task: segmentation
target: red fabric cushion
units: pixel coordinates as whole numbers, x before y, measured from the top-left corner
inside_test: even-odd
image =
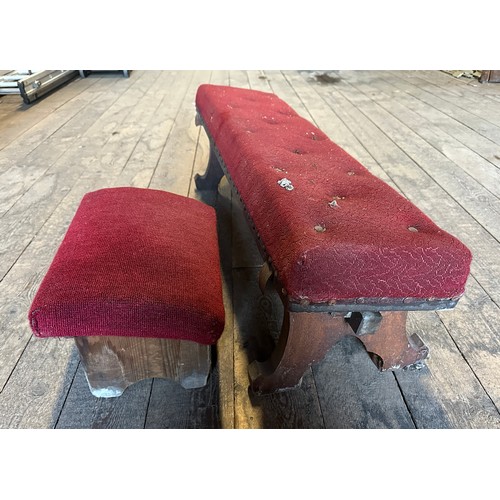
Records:
[[[174,338],[194,341],[204,344],[214,344],[221,335],[224,325],[224,314],[215,213],[213,208],[198,201],[162,191],[134,188],[109,188],[86,194],[77,211],[50,267],[40,286],[31,306],[29,316],[34,335],[41,337],[63,337],[105,335]]]
[[[455,298],[463,293],[471,262],[471,252],[458,240],[438,227],[414,205],[372,174],[319,130],[273,94],[224,86],[202,85],[197,92],[196,105],[220,153],[289,296],[293,301],[308,300],[315,303],[356,298]],[[288,190],[278,184],[284,179],[290,180],[293,188]]]

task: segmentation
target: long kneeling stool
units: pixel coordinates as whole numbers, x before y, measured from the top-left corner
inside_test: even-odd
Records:
[[[335,343],[346,335],[356,335],[382,370],[402,368],[418,362],[427,356],[428,349],[416,335],[406,336],[406,311],[453,308],[463,293],[470,266],[471,253],[461,242],[438,227],[415,206],[374,175],[275,95],[257,91],[213,85],[201,85],[196,95],[197,121],[204,126],[210,140],[211,152],[207,173],[196,178],[197,189],[215,189],[224,174],[240,197],[266,263],[261,274],[261,289],[271,279],[281,296],[285,311],[282,331],[275,349],[267,361],[252,363],[249,372],[252,388],[257,392],[269,392],[296,386],[309,364],[320,360]]]
[[[210,368],[210,345],[216,343],[224,328],[224,315],[215,211],[198,201],[162,191],[134,188],[108,188],[85,195],[34,299],[29,314],[30,326],[37,337],[75,337],[91,392],[98,397],[120,396],[126,387],[139,380],[156,377],[172,378],[187,388],[201,387],[206,383]]]

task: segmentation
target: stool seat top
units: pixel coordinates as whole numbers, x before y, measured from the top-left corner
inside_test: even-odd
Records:
[[[214,344],[220,336],[224,327],[224,316],[215,210],[196,200],[158,190],[124,187],[98,190],[85,195],[41,284],[30,308],[29,317],[34,334],[40,337],[111,336],[159,337],[194,341],[204,344]]]
[[[274,94],[258,91],[224,86],[204,84],[199,87],[196,96],[196,107],[252,220],[267,255],[291,301],[321,303],[362,298],[427,299],[456,299],[463,293],[471,262],[471,252],[456,238],[440,228],[411,202],[377,177]]]

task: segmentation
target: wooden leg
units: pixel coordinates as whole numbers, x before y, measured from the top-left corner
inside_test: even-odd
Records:
[[[250,388],[258,395],[293,388],[300,385],[302,376],[310,365],[323,359],[327,352],[346,335],[355,335],[355,331],[342,313],[337,314],[314,312],[292,312],[285,310],[282,330],[277,345],[269,358],[265,362],[254,361],[249,367]],[[416,334],[409,337],[406,334],[406,311],[384,312],[375,332],[356,336],[364,345],[371,358],[381,371],[401,369],[416,364],[427,357],[429,350]]]
[[[427,358],[429,351],[427,347],[416,333],[409,337],[406,335],[406,323],[407,315],[406,311],[395,311],[393,312],[381,312],[382,318],[377,328],[375,333],[357,336],[363,343],[366,349],[377,366],[381,371],[394,370],[407,367]]]
[[[151,378],[168,378],[179,382],[184,388],[189,389],[201,387],[206,384],[210,369],[210,347],[193,342],[170,339],[127,337],[76,337],[75,340],[92,394],[97,397],[119,397],[127,387],[141,380]]]
[[[280,286],[274,281],[272,269],[267,262],[262,266],[259,276],[259,286],[263,295],[260,304],[271,330],[271,324],[276,325],[272,302],[267,294],[275,288],[279,295],[284,308],[284,313],[281,331],[276,345],[271,347],[271,352],[267,349],[262,349],[263,340],[260,338],[259,353],[267,353],[267,359],[258,358],[249,365],[248,371],[251,391],[258,394],[265,394],[294,388],[300,385],[303,376],[309,366],[323,358],[333,345],[346,335],[353,335],[353,330],[342,313],[292,312],[288,310],[285,297],[280,293]]]
[[[395,370],[417,364],[428,356],[429,350],[416,333],[408,337],[406,333],[407,311],[374,312],[370,311],[347,314],[339,312],[292,312],[287,309],[285,297],[280,294],[285,309],[281,332],[277,344],[268,358],[263,361],[258,359],[250,364],[249,369],[250,387],[255,393],[264,394],[292,388],[300,385],[301,379],[308,367],[315,362],[320,361],[333,346],[346,335],[354,335],[362,342],[368,353],[380,371]],[[267,315],[274,316],[271,301],[264,295],[274,284],[279,292],[280,287],[273,283],[273,272],[266,262],[262,267],[259,277],[259,286],[266,302],[261,302],[269,324],[270,319]]]
[[[210,149],[210,153],[209,160],[206,171],[203,175],[196,174],[194,179],[196,186],[198,190],[216,190],[220,181],[224,174],[214,150],[211,144]]]
[[[327,313],[290,312],[285,309],[282,330],[276,347],[268,360],[263,362],[255,361],[249,365],[250,388],[256,393],[261,394],[270,393],[295,387],[301,383],[302,376],[310,365],[322,359],[334,344],[346,335],[352,334],[352,329],[342,315],[334,315]]]

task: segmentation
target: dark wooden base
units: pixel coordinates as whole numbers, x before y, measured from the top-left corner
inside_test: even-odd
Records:
[[[217,190],[218,185],[224,174],[217,157],[215,151],[211,146],[209,160],[206,171],[203,175],[196,174],[194,179],[197,189],[201,191],[208,190]]]
[[[300,385],[302,377],[310,365],[323,359],[329,350],[346,335],[356,336],[362,343],[379,370],[384,371],[405,368],[420,362],[428,356],[428,349],[416,334],[408,338],[406,331],[407,311],[390,311],[378,312],[356,313],[359,317],[339,312],[298,312],[290,310],[286,297],[280,293],[281,285],[275,284],[284,306],[284,316],[280,335],[276,346],[269,357],[263,361],[253,361],[249,367],[250,388],[257,394],[265,394],[293,388]],[[270,288],[269,284],[273,282],[273,276],[267,264],[264,264],[259,280],[260,287],[264,294]]]
[[[91,392],[95,397],[119,397],[127,387],[141,380],[151,378],[168,378],[177,381],[186,389],[192,389],[201,387],[205,385],[210,371],[210,347],[193,342],[170,339],[125,337],[76,337],[75,340]]]
[[[479,80],[480,83],[488,82],[491,83],[500,83],[500,70],[482,70]]]

